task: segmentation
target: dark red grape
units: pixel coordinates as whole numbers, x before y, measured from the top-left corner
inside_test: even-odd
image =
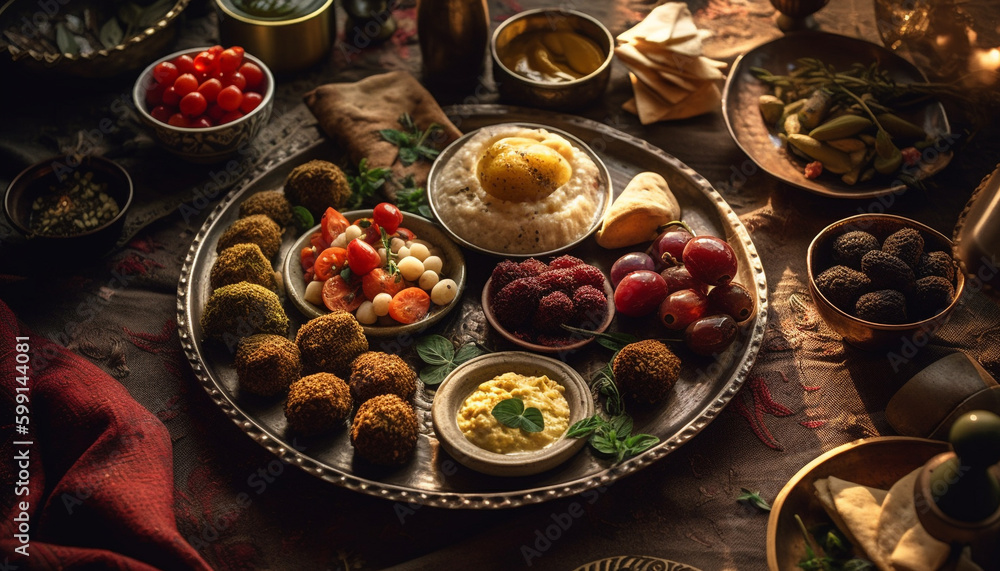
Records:
[[[694,289],[699,291],[704,294],[707,293],[708,287],[706,284],[693,278],[685,266],[675,266],[663,270],[660,274],[664,279],[667,285],[668,293],[684,289]]]
[[[755,306],[754,299],[744,286],[734,282],[715,287],[709,293],[707,298],[711,307],[715,311],[731,316],[737,323],[741,323],[752,317]]]
[[[659,267],[667,267],[676,266],[682,264],[682,257],[685,246],[693,237],[691,233],[682,227],[670,227],[659,235],[653,242],[650,247],[650,254],[657,263]]]
[[[669,294],[660,305],[658,314],[661,322],[668,330],[682,330],[694,321],[700,318],[706,313],[708,306],[708,298],[702,293],[692,289],[684,289]]]
[[[693,237],[684,248],[683,261],[689,272],[694,278],[710,285],[721,285],[729,282],[734,278],[737,268],[737,260],[733,249],[725,240],[712,236],[705,235]]]
[[[623,278],[628,274],[634,271],[643,270],[654,270],[654,264],[653,259],[648,255],[642,252],[632,252],[622,256],[617,260],[613,264],[610,271],[610,277],[613,287],[617,287]]]
[[[738,327],[735,321],[728,315],[720,314],[700,318],[688,325],[684,332],[684,340],[687,347],[694,353],[705,356],[714,355],[726,349],[733,341],[737,334]]]
[[[636,317],[649,314],[656,310],[667,294],[666,285],[662,277],[654,271],[648,270],[639,270],[626,275],[620,282],[614,293],[614,301],[617,311],[627,316]]]

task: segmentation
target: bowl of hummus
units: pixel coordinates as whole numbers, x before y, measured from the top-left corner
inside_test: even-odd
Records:
[[[587,438],[568,438],[565,433],[573,424],[594,414],[595,406],[589,386],[573,368],[558,360],[531,353],[513,351],[487,354],[463,363],[450,373],[437,390],[432,407],[432,421],[435,434],[443,449],[459,463],[478,472],[500,476],[526,476],[552,469],[576,454],[587,443]]]
[[[564,131],[543,125],[527,123],[505,123],[489,126],[467,133],[447,147],[433,163],[427,182],[428,202],[435,217],[454,240],[469,248],[489,255],[526,257],[557,254],[575,246],[597,230],[612,201],[613,191],[610,175],[601,158],[579,139]]]

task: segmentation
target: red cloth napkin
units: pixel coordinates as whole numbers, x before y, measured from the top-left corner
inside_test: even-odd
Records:
[[[154,415],[136,402],[120,384],[90,362],[20,326],[13,312],[0,300],[0,433],[0,499],[0,555],[0,568],[209,569],[208,565],[177,531],[173,509],[173,466],[171,441],[165,427]],[[19,432],[20,421],[27,421],[27,434]],[[24,529],[29,530],[27,544],[22,542]],[[28,378],[21,384],[22,372]]]

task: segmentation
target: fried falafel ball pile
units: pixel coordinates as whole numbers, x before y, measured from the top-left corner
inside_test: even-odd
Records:
[[[368,351],[358,356],[351,364],[351,373],[348,381],[352,394],[357,402],[363,402],[381,394],[394,394],[407,401],[414,395],[416,388],[417,374],[402,358],[397,355],[376,351]]]
[[[213,291],[223,286],[241,282],[247,282],[262,286],[274,292],[278,292],[278,281],[270,261],[266,258],[258,245],[251,243],[242,243],[233,245],[220,252],[210,271],[210,285]]]
[[[259,333],[267,333],[286,336],[289,330],[289,320],[276,293],[262,286],[245,281],[217,288],[210,296],[204,308],[200,321],[203,331],[210,337],[231,344],[244,337]]]
[[[368,342],[363,329],[352,313],[339,310],[310,320],[298,330],[295,341],[300,351],[303,369],[306,373],[321,372],[329,372],[346,379],[350,375],[352,360],[368,350]]]
[[[240,388],[250,393],[266,397],[276,395],[288,389],[290,385],[301,377],[301,367],[299,350],[296,344],[286,337],[272,334],[257,334],[241,339],[234,357],[234,365]]]
[[[220,252],[236,244],[245,243],[252,243],[258,245],[266,258],[270,260],[276,255],[280,248],[282,237],[282,230],[271,218],[262,214],[255,214],[235,220],[223,233],[218,239],[216,251]]]
[[[346,177],[339,167],[327,161],[319,160],[312,160],[294,168],[287,177],[284,187],[284,194],[291,203],[305,207],[318,220],[329,206],[339,210],[345,205],[351,194],[351,190]]]
[[[628,344],[618,352],[612,362],[612,372],[620,393],[638,404],[656,404],[666,399],[679,377],[681,361],[664,343],[656,340],[644,340]]]
[[[294,217],[291,204],[282,191],[274,190],[256,192],[240,204],[238,216],[244,218],[253,215],[266,215],[281,227],[288,227],[294,222]]]
[[[372,463],[382,465],[398,465],[406,462],[415,450],[419,429],[418,420],[412,406],[395,394],[385,394],[371,398],[360,405],[351,426],[350,440],[357,454]]]
[[[817,289],[838,308],[861,319],[875,323],[898,324],[913,322],[932,317],[949,305],[954,297],[955,266],[951,256],[942,251],[925,252],[925,239],[917,229],[903,228],[889,235],[881,244],[875,236],[863,231],[851,231],[835,238],[832,245],[833,259],[841,264],[829,268],[814,278]]]
[[[291,384],[284,411],[289,427],[296,432],[303,435],[314,435],[332,431],[339,427],[349,416],[353,403],[349,388],[344,380],[334,374],[322,372],[303,377]]]

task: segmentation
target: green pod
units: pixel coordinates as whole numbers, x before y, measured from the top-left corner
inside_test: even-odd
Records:
[[[911,140],[922,140],[926,138],[928,134],[922,128],[891,113],[883,113],[876,116],[879,123],[891,136]]]
[[[759,108],[764,119],[768,125],[777,125],[784,112],[785,105],[779,98],[773,95],[761,95],[759,98]]]
[[[892,157],[894,153],[900,153],[899,149],[893,144],[891,137],[887,131],[879,129],[876,136],[875,147],[878,156],[884,159],[888,159]]]
[[[830,93],[822,89],[817,89],[811,95],[804,105],[800,115],[802,126],[807,129],[812,129],[819,125],[822,120],[828,113],[832,103],[832,97]]]
[[[829,120],[814,128],[809,133],[810,136],[819,141],[826,141],[851,137],[866,130],[872,126],[872,122],[870,119],[856,115],[842,115]]]
[[[851,160],[849,155],[822,142],[816,140],[806,135],[798,134],[788,134],[788,142],[795,148],[810,157],[821,162],[826,170],[836,174],[844,174],[851,170]]]
[[[858,138],[844,138],[842,139],[836,139],[824,141],[827,144],[839,150],[849,153],[866,150],[868,147],[865,142]]]

